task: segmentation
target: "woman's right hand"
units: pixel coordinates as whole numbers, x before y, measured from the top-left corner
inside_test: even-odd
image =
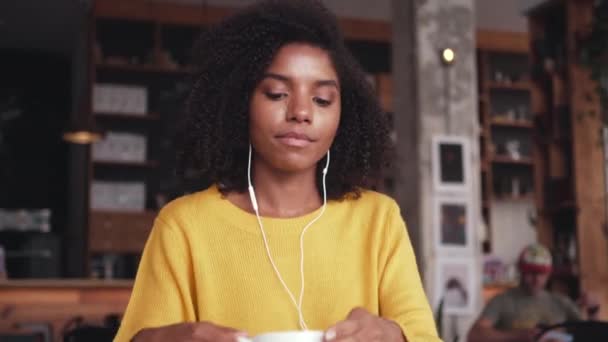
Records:
[[[155,328],[142,329],[132,340],[134,342],[162,342],[166,341],[185,342],[237,342],[239,337],[247,336],[246,332],[241,331],[234,329],[220,326],[207,322],[198,322],[194,323],[181,323]]]

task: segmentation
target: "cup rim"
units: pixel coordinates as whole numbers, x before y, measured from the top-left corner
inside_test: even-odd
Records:
[[[323,336],[323,332],[319,330],[291,330],[287,331],[279,331],[269,332],[257,335],[256,338],[259,337],[271,337],[280,335],[281,336],[286,336],[284,335],[291,336],[295,335],[306,336],[312,336],[316,337],[319,336]]]

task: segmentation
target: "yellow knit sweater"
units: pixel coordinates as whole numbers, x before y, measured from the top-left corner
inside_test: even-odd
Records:
[[[269,331],[299,329],[297,311],[275,274],[267,257],[256,216],[240,209],[224,198],[215,186],[207,190],[177,199],[161,210],[146,244],[130,300],[115,342],[129,341],[140,329],[184,322],[205,321],[246,331],[251,335]],[[325,214],[305,233],[305,290],[303,302],[303,315],[309,329],[324,330],[346,317],[350,310],[360,306],[375,314],[395,321],[400,325],[409,342],[430,342],[439,341],[430,309],[422,287],[413,252],[398,206],[389,197],[366,190],[358,200],[329,201]],[[303,216],[286,219],[262,218],[273,258],[285,281],[296,297],[300,293],[299,236],[304,226],[317,215],[317,211]]]

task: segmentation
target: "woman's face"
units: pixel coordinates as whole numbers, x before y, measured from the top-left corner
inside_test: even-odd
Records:
[[[304,43],[292,43],[284,46],[279,50],[259,83],[253,91],[250,104],[250,137],[258,159],[273,168],[285,172],[295,172],[308,170],[315,167],[317,163],[328,151],[336,134],[341,112],[340,86],[337,74],[329,55],[325,50]]]

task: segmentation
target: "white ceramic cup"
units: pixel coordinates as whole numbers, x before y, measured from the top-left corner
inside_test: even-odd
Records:
[[[256,336],[252,338],[240,337],[238,338],[238,342],[323,342],[323,332],[319,331],[286,331],[284,332],[275,332],[267,333]]]

